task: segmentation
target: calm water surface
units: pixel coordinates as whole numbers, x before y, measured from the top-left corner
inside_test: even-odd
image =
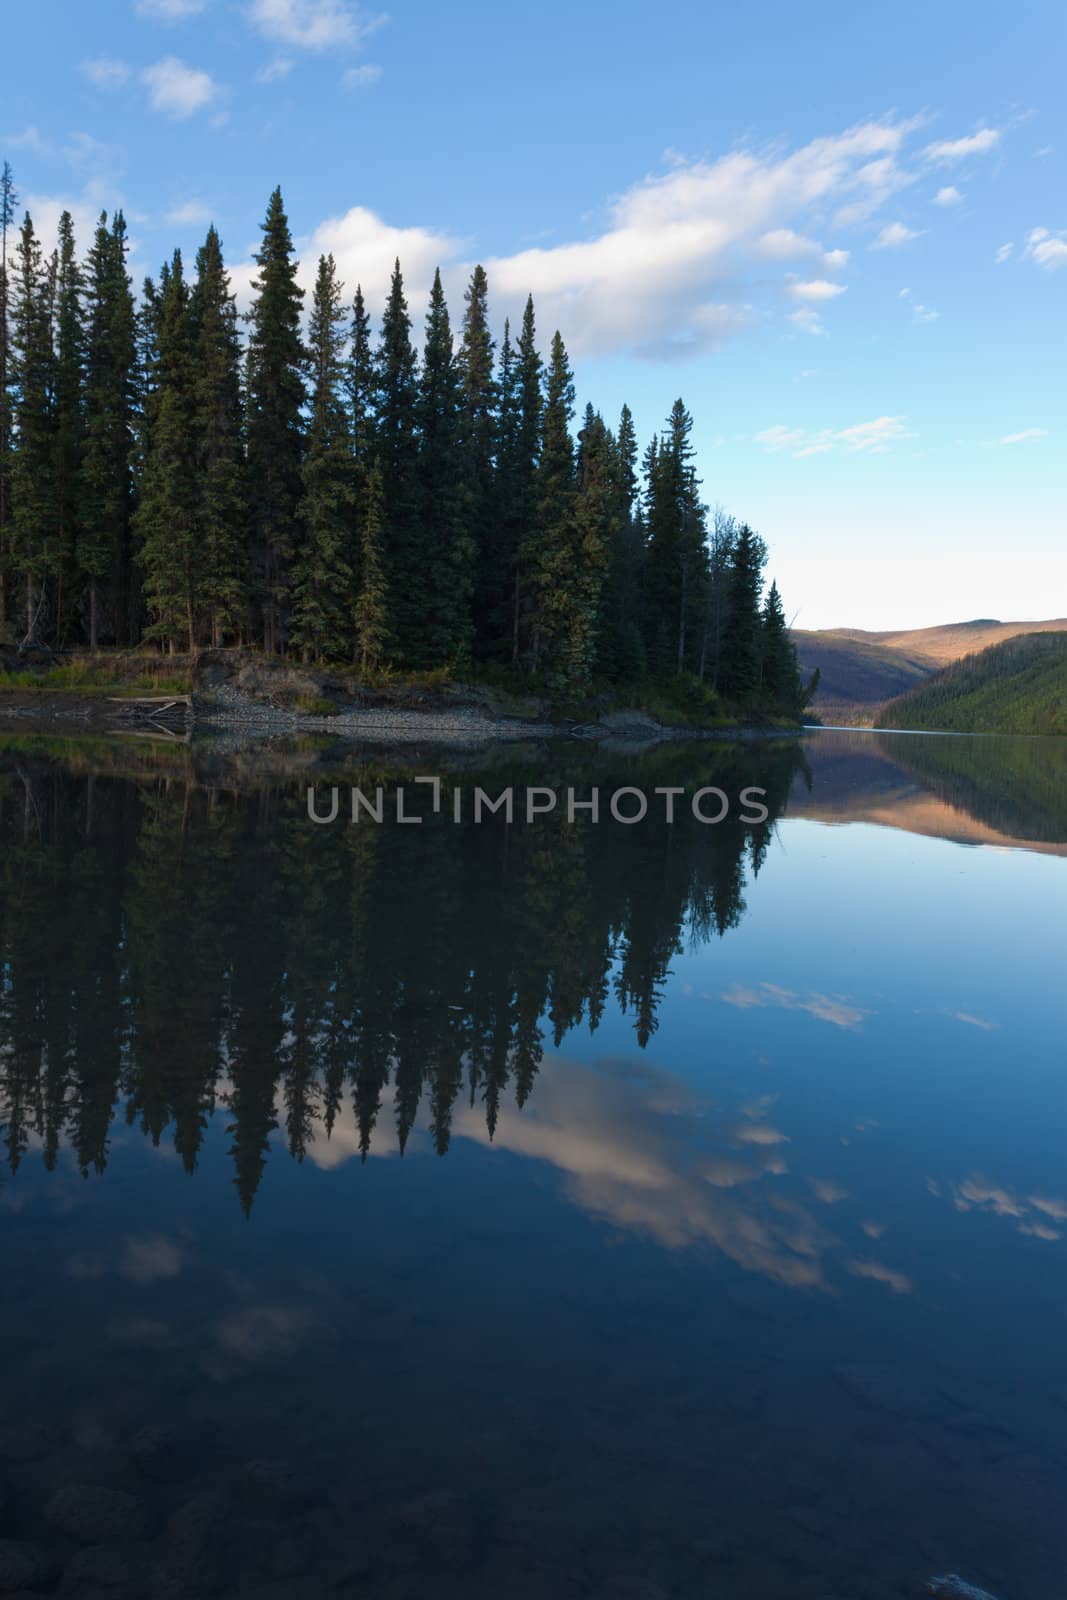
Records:
[[[407,757],[306,746],[257,752],[0,740],[0,1220],[4,1290],[0,1382],[0,1588],[90,1597],[339,1596],[626,1600],[858,1600],[918,1595],[930,1574],[956,1570],[1003,1600],[1062,1600],[1067,1590],[1067,743],[819,732],[792,746],[679,748],[644,757],[565,751]],[[309,824],[306,785],[394,783],[436,769],[453,785],[761,785],[772,813],[766,825],[579,822],[453,824],[428,812],[422,826]]]

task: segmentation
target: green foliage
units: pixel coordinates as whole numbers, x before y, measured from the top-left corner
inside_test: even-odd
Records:
[[[574,379],[559,332],[544,369],[529,297],[517,340],[508,324],[496,359],[485,269],[475,267],[467,288],[458,350],[438,274],[433,284],[421,362],[416,353],[399,260],[395,265],[376,346],[360,287],[345,317],[333,260],[320,261],[305,350],[298,266],[280,190],[275,189],[266,211],[245,349],[217,231],[209,228],[190,283],[177,253],[133,305],[123,215],[102,216],[82,269],[69,215],[60,218],[57,252],[47,257],[27,217],[20,246],[5,257],[0,309],[0,639],[17,645],[27,634],[51,645],[155,642],[172,651],[260,640],[269,654],[295,652],[314,662],[361,662],[366,672],[503,671],[565,703],[581,701],[596,686],[683,680],[709,684],[735,712],[795,714],[802,699],[776,589],[761,609],[764,542],[717,511],[710,531],[693,460],[692,418],[680,398],[644,455],[640,484],[633,414],[623,406],[616,436],[591,405],[573,439]],[[13,186],[6,168],[1,191],[5,243],[13,223]]]
[[[879,719],[887,727],[975,733],[1067,734],[1067,632],[1043,632],[1016,637],[958,661],[884,707]]]
[[[344,368],[341,291],[332,254],[320,258],[309,333],[312,386],[312,408],[303,473],[304,495],[299,509],[305,533],[293,565],[291,643],[308,659],[319,661],[350,658],[353,647],[353,607],[355,595],[354,527],[356,500],[356,471],[350,424],[342,388]]]
[[[360,520],[360,583],[354,610],[354,618],[360,663],[364,669],[379,669],[383,663],[389,635],[389,616],[387,598],[387,585],[382,549],[384,526],[384,510],[381,469],[375,461],[368,472],[364,489]]]
[[[86,285],[85,442],[81,478],[81,515],[76,534],[77,563],[89,587],[88,642],[93,649],[105,633],[118,643],[131,642],[138,631],[133,616],[131,521],[133,506],[132,458],[134,448],[135,312],[126,263],[128,249],[124,216],[119,210],[108,227],[106,213],[102,213],[88,257]],[[111,578],[104,616],[104,580]]]
[[[249,508],[256,549],[264,645],[271,652],[281,647],[284,637],[290,564],[300,536],[298,511],[303,485],[301,470],[304,450],[305,356],[300,330],[303,290],[299,287],[290,231],[280,189],[275,189],[269,202],[260,250],[255,257],[259,272],[252,309],[248,354],[247,442]]]

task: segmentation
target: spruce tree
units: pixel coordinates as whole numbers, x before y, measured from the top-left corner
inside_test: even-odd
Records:
[[[10,244],[18,200],[10,165],[6,160],[0,172],[0,639],[8,616],[7,582],[8,543],[10,534],[12,450],[13,446],[13,411],[11,391],[10,310]]]
[[[352,429],[353,451],[357,469],[362,475],[369,467],[375,432],[375,400],[377,380],[374,356],[371,344],[370,317],[366,310],[361,286],[357,285],[353,302],[349,352],[346,377]]]
[[[15,290],[12,321],[14,378],[18,393],[17,440],[12,467],[11,565],[21,580],[25,609],[25,648],[39,644],[39,627],[46,616],[46,579],[60,564],[54,493],[54,362],[52,332],[57,263],[45,264],[29,213],[25,215],[16,252]]]
[[[290,567],[301,537],[298,510],[302,489],[303,423],[305,354],[300,329],[303,290],[299,287],[290,231],[280,188],[273,190],[262,229],[263,241],[255,259],[259,269],[250,317],[247,452],[250,518],[256,548],[264,648],[271,653],[284,649],[288,616]]]
[[[418,664],[432,666],[467,656],[471,643],[471,599],[476,550],[470,530],[470,468],[461,446],[463,422],[461,414],[460,377],[454,355],[449,316],[438,271],[434,277],[426,323],[426,335],[419,393],[418,427],[419,435],[418,485],[420,498],[418,521],[421,562],[426,579],[425,608],[417,620],[417,633],[408,640],[409,657]]]
[[[199,547],[197,598],[213,646],[219,647],[226,639],[243,636],[249,621],[250,548],[244,455],[244,416],[240,374],[241,355],[235,302],[230,287],[217,231],[212,225],[197,256],[197,279],[189,302],[194,370],[193,399],[193,450],[196,480],[195,524]]]
[[[419,537],[418,447],[417,424],[419,397],[416,354],[411,340],[411,326],[399,260],[396,261],[383,318],[377,358],[377,463],[380,468],[383,518],[382,546],[390,596],[391,638],[398,662],[410,662],[412,644],[417,643],[427,608],[428,575],[422,559],[424,549]]]
[[[304,496],[300,509],[305,534],[293,566],[291,642],[307,659],[339,661],[352,655],[353,643],[355,492],[355,463],[350,422],[344,392],[344,316],[333,254],[320,257],[313,299],[309,333],[311,412],[303,471]]]
[[[136,590],[131,581],[132,462],[134,441],[135,311],[126,265],[127,249],[125,219],[119,210],[108,228],[107,213],[102,213],[89,254],[86,286],[87,328],[85,363],[85,446],[82,475],[82,512],[77,530],[77,561],[88,587],[88,631],[90,648],[97,648],[103,624],[117,643],[135,642],[135,619],[132,614]],[[105,587],[109,599],[108,616],[102,616]]]
[[[56,601],[56,636],[59,643],[65,643],[71,611],[77,599],[77,562],[78,532],[81,503],[81,474],[85,424],[84,395],[84,344],[82,320],[83,277],[77,258],[72,218],[66,210],[60,217],[55,327],[55,416],[53,458],[55,509],[59,547],[59,564]]]
[[[388,586],[383,551],[384,525],[384,494],[380,466],[373,460],[366,474],[360,511],[360,580],[354,615],[360,665],[364,671],[377,670],[384,662],[389,630],[388,609]]]
[[[646,659],[642,629],[644,536],[637,500],[637,441],[630,407],[623,405],[617,439],[609,437],[615,507],[607,558],[598,648],[598,667],[603,676],[628,682],[639,680],[645,673]]]
[[[488,628],[487,606],[492,604],[486,591],[488,572],[496,565],[493,547],[499,537],[495,456],[497,445],[497,418],[498,392],[494,369],[494,343],[489,329],[488,282],[483,266],[475,266],[466,292],[462,339],[457,362],[461,394],[458,458],[461,475],[463,521],[471,544],[478,574],[476,623],[480,633]]]
[[[723,693],[732,700],[744,703],[751,699],[759,685],[760,652],[762,628],[760,605],[762,581],[761,573],[764,550],[762,540],[744,523],[736,534],[728,575],[727,614],[723,635],[719,681]]]
[[[649,486],[647,561],[647,640],[650,663],[660,673],[680,673],[695,664],[706,577],[705,512],[700,500],[690,437],[693,420],[680,398],[672,408],[666,433],[656,454]]]
[[[516,471],[518,452],[519,395],[518,386],[519,367],[509,320],[505,320],[496,384],[497,404],[492,532],[478,551],[477,586],[474,608],[477,652],[485,659],[500,661],[509,659],[512,652],[512,589],[521,529],[516,492]]]
[[[803,695],[796,650],[792,641],[776,582],[772,582],[764,604],[761,621],[760,660],[760,684],[763,695],[775,709],[785,712],[800,712]]]
[[[574,447],[569,428],[574,402],[573,377],[562,338],[558,330],[553,337],[547,375],[541,456],[538,471],[536,595],[531,658],[536,669],[542,667],[553,686],[568,688],[579,650],[574,635],[576,623],[572,589],[576,576],[573,567],[575,493],[576,489]]]
[[[570,554],[571,578],[568,587],[569,621],[564,643],[566,680],[573,688],[584,688],[591,679],[603,633],[602,607],[605,585],[615,547],[619,538],[622,510],[616,445],[601,416],[588,406],[578,441],[577,494],[573,515],[573,538]]]
[[[180,251],[176,251],[163,277],[159,306],[157,366],[153,385],[152,412],[135,523],[147,607],[152,620],[148,635],[165,641],[172,652],[183,647],[191,651],[197,647],[199,622],[198,593],[203,552],[197,522],[199,480],[196,469],[194,351],[189,292]]]
[[[544,399],[542,386],[543,364],[537,348],[534,303],[531,295],[526,302],[518,347],[517,396],[514,459],[510,469],[511,497],[517,526],[511,583],[511,659],[515,662],[533,649],[533,614],[536,603],[536,569],[539,541],[538,505]]]

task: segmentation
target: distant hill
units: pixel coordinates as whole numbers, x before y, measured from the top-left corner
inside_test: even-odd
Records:
[[[1020,635],[1067,631],[1067,619],[1008,622],[984,618],[923,629],[878,631],[844,628],[813,631],[793,630],[793,636],[802,670],[808,676],[818,667],[821,681],[811,710],[823,721],[863,725],[878,721],[881,706],[918,685],[947,664]]]
[[[1067,624],[1062,632],[1036,632],[1008,639],[950,665],[883,707],[878,720],[885,727],[930,731],[1041,734],[1067,734]]]

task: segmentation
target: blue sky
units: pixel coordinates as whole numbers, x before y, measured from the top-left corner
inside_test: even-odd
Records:
[[[25,201],[46,233],[65,203],[86,235],[99,208],[125,205],[138,281],[178,244],[191,253],[214,218],[242,295],[268,193],[280,182],[308,274],[319,251],[333,249],[350,290],[360,278],[376,307],[398,251],[416,310],[440,262],[457,321],[469,263],[484,260],[499,322],[534,292],[543,344],[558,323],[576,364],[579,396],[612,417],[628,399],[644,440],[680,393],[693,410],[705,494],[761,529],[790,612],[801,626],[908,627],[985,615],[1014,619],[1067,615],[1065,300],[1067,296],[1067,117],[1062,90],[1067,14],[1061,4],[899,3],[889,10],[849,5],[574,4],[513,5],[392,0],[387,11],[327,0],[42,0],[8,8],[0,139]]]

